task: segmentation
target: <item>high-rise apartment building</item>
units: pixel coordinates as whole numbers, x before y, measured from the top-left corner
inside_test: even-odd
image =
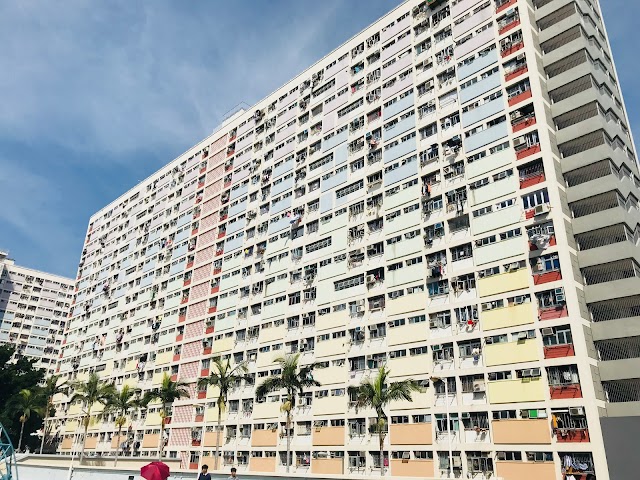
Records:
[[[639,171],[619,85],[597,0],[411,0],[401,5],[253,107],[230,118],[209,137],[91,217],[78,276],[77,291],[59,371],[80,380],[95,370],[106,380],[147,390],[158,387],[164,374],[189,383],[191,396],[172,405],[165,452],[189,468],[214,461],[216,408],[214,391],[197,389],[197,380],[208,374],[213,356],[247,363],[251,378],[233,390],[225,413],[221,465],[251,472],[284,472],[285,430],[280,393],[257,399],[254,386],[277,372],[274,357],[298,352],[302,363],[318,362],[315,378],[322,383],[296,400],[292,433],[293,468],[296,473],[374,475],[387,464],[393,476],[447,476],[450,466],[455,477],[552,480],[624,478],[613,473],[635,460],[617,461],[640,430],[640,340]],[[377,435],[370,433],[374,413],[355,409],[347,390],[386,364],[392,380],[412,378],[426,386],[411,402],[397,402],[388,408],[387,458],[379,458]],[[126,453],[153,458],[161,441],[159,405],[133,415]],[[61,453],[79,448],[81,406],[60,397]],[[113,415],[91,425],[84,445],[91,453],[114,454],[116,429]]]
[[[20,355],[36,360],[35,366],[44,369],[50,374],[54,373],[63,342],[63,334],[74,291],[75,281],[71,279],[15,265],[14,261],[9,258],[7,252],[0,251],[0,344],[12,344],[17,348],[14,357]]]

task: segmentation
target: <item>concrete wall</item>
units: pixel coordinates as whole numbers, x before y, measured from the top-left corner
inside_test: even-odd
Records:
[[[610,478],[615,479],[636,478],[640,469],[640,458],[637,454],[637,440],[640,433],[640,417],[635,416],[631,417],[618,417],[614,418],[602,417],[600,420]]]

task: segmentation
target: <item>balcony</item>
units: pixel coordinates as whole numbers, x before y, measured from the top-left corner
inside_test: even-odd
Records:
[[[519,41],[510,45],[502,49],[501,50],[501,57],[504,58],[524,48],[524,41]]]
[[[568,357],[575,356],[574,344],[564,344],[562,345],[544,346],[544,358],[547,359]]]
[[[499,32],[498,30],[499,35],[501,35],[507,32],[520,25],[521,23],[519,16],[516,15],[516,16],[501,24],[499,24]]]

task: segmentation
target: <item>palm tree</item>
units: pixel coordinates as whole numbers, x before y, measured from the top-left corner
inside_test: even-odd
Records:
[[[106,405],[117,392],[113,384],[101,381],[98,373],[91,373],[85,382],[77,382],[72,385],[74,393],[70,400],[71,404],[80,400],[84,406],[83,415],[83,422],[84,430],[82,440],[82,445],[79,460],[81,464],[83,460],[88,428],[91,420],[91,412],[92,408],[96,403]]]
[[[275,358],[275,362],[280,365],[281,374],[266,379],[260,384],[256,390],[256,397],[264,397],[268,394],[275,391],[285,390],[286,394],[280,410],[286,413],[286,438],[287,460],[286,471],[288,474],[291,462],[290,440],[290,430],[292,411],[295,404],[295,400],[296,394],[303,395],[305,388],[317,386],[321,386],[321,384],[313,378],[312,372],[316,366],[315,362],[304,366],[299,366],[300,353]]]
[[[20,414],[19,420],[21,424],[19,440],[17,450],[21,451],[24,429],[25,423],[28,421],[32,413],[41,413],[43,406],[43,398],[42,396],[27,389],[22,389],[18,394],[16,400],[16,405]]]
[[[42,454],[46,436],[47,426],[47,421],[53,407],[53,400],[54,396],[67,390],[65,381],[60,382],[61,376],[57,375],[53,375],[46,378],[45,384],[42,389],[42,394],[46,402],[43,425],[40,449],[39,453]]]
[[[214,470],[218,469],[222,415],[226,408],[227,400],[229,391],[241,380],[245,378],[248,370],[245,363],[238,363],[232,368],[229,359],[225,361],[218,357],[213,362],[213,367],[209,376],[198,381],[198,387],[202,389],[212,386],[218,389],[217,403],[218,413],[216,432],[216,454],[214,460]]]
[[[188,384],[184,382],[174,382],[165,371],[160,388],[155,389],[146,393],[142,401],[142,405],[146,406],[150,402],[158,400],[163,405],[160,413],[161,417],[161,430],[159,446],[159,460],[162,460],[163,449],[164,445],[164,438],[165,420],[169,406],[176,400],[190,396],[189,391],[187,388]]]
[[[115,412],[117,416],[115,423],[118,428],[116,446],[116,451],[114,463],[115,468],[117,465],[118,455],[122,428],[126,423],[130,411],[138,408],[142,405],[140,397],[141,390],[133,388],[128,385],[124,385],[121,390],[108,400],[105,410],[109,412]]]
[[[423,388],[415,381],[410,379],[396,382],[388,382],[389,370],[384,366],[379,369],[376,377],[372,379],[370,377],[363,379],[359,386],[350,386],[348,391],[351,398],[355,398],[356,404],[356,408],[372,408],[376,413],[377,418],[374,426],[375,430],[379,437],[379,449],[381,468],[381,476],[384,476],[384,442],[387,430],[387,416],[383,410],[392,402],[403,400],[408,401],[412,401],[411,392],[422,392]]]

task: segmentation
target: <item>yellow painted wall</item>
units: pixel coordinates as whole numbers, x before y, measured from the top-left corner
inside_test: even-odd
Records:
[[[145,427],[154,426],[160,426],[162,422],[161,421],[161,417],[159,412],[152,412],[147,415],[147,416],[144,423]]]
[[[138,378],[136,377],[130,377],[123,382],[123,386],[127,385],[128,386],[131,388],[133,388],[137,387],[138,383]]]
[[[158,387],[162,385],[162,382],[164,375],[167,372],[155,372],[152,378],[152,386],[154,387]]]
[[[135,371],[137,362],[136,360],[129,360],[126,364],[125,368],[125,372],[128,373]]]
[[[70,416],[77,415],[81,413],[82,411],[82,405],[79,403],[73,403],[69,408],[67,415]]]
[[[348,375],[348,371],[346,366],[341,367],[337,367],[332,367],[315,369],[313,373],[314,378],[323,385],[327,385],[341,383],[346,382]]]
[[[278,430],[256,430],[252,431],[251,444],[254,447],[273,447],[277,446],[278,440]]]
[[[217,406],[212,408],[206,408],[205,413],[204,421],[208,423],[217,423],[218,411]],[[224,410],[221,415],[221,419],[223,423],[227,420],[228,414],[228,410]]]
[[[489,403],[509,403],[533,401],[543,401],[545,397],[546,382],[540,377],[525,380],[519,379],[496,381],[491,381],[487,384]]]
[[[390,411],[400,410],[404,410],[430,407],[433,403],[433,397],[428,388],[426,392],[420,393],[412,392],[412,401],[402,401],[392,402],[390,405]]]
[[[314,398],[313,403],[313,415],[339,414],[344,413],[347,409],[347,395],[343,396],[330,396],[322,398]]]
[[[254,403],[253,412],[253,419],[277,419],[280,415],[280,410],[281,402],[272,402]]]
[[[209,399],[216,399],[219,395],[219,388],[218,388],[214,386],[208,386],[206,392],[206,398]]]
[[[79,422],[74,420],[72,420],[66,422],[64,431],[67,432],[75,432],[77,429],[79,425]]]
[[[347,311],[341,311],[337,312],[334,312],[316,317],[316,329],[319,331],[346,325],[349,323],[349,317]]]
[[[387,316],[403,314],[410,312],[423,311],[425,310],[427,302],[427,293],[416,293],[418,294],[405,295],[394,300],[388,299],[386,300],[385,309],[385,313]]]
[[[524,480],[556,480],[556,469],[553,462],[532,462],[510,461],[496,461],[496,475],[507,480],[513,479]]]
[[[311,462],[311,474],[318,474],[323,475],[332,474],[339,475],[344,473],[344,458],[314,458]]]
[[[480,297],[488,296],[520,289],[527,288],[529,285],[530,274],[528,269],[524,268],[513,272],[509,272],[479,279],[477,283],[478,292]]]
[[[170,349],[169,351],[163,352],[157,355],[156,360],[155,362],[156,366],[166,364],[172,361],[173,357],[173,353]]]
[[[387,328],[387,341],[390,346],[404,344],[411,342],[426,341],[428,334],[428,322],[420,322],[422,323],[406,324],[402,326],[391,328]]]
[[[328,427],[313,427],[312,434],[312,444],[315,446],[345,446],[345,427]]]
[[[530,324],[534,322],[536,318],[536,313],[532,302],[523,304],[483,311],[481,314],[481,324],[484,331],[521,325]]]
[[[225,337],[214,341],[212,348],[212,354],[215,354],[231,350],[234,345],[234,341],[233,337]]]
[[[538,360],[539,356],[537,339],[534,338],[526,340],[486,345],[484,351],[485,366],[491,366],[504,365]]]
[[[390,424],[390,439],[391,445],[415,445],[432,444],[433,435],[432,432],[432,423],[421,423],[419,424]]]
[[[259,343],[268,343],[280,339],[284,338],[286,334],[286,329],[284,323],[283,325],[276,327],[273,326],[269,328],[265,329],[261,329],[259,333]]]
[[[280,351],[273,352],[272,350],[268,352],[262,352],[258,353],[256,364],[256,368],[261,368],[269,366],[274,364],[274,359],[283,355]]]
[[[495,444],[551,444],[551,437],[549,423],[548,419],[507,419],[503,420],[492,420],[493,438]]]
[[[347,350],[348,343],[348,339],[345,337],[341,337],[343,338],[332,339],[315,343],[315,356],[317,357],[333,356],[331,355],[345,354]]]
[[[391,377],[400,377],[426,373],[429,371],[427,363],[428,355],[424,355],[420,357],[415,357],[409,356],[392,359],[390,359],[388,363],[389,373]]]
[[[249,460],[249,470],[253,472],[275,472],[276,468],[276,457],[251,457]]]
[[[423,477],[432,477],[434,474],[434,460],[429,460],[413,459],[406,461],[399,459],[391,459],[390,463],[392,476],[403,476],[420,478]]]

